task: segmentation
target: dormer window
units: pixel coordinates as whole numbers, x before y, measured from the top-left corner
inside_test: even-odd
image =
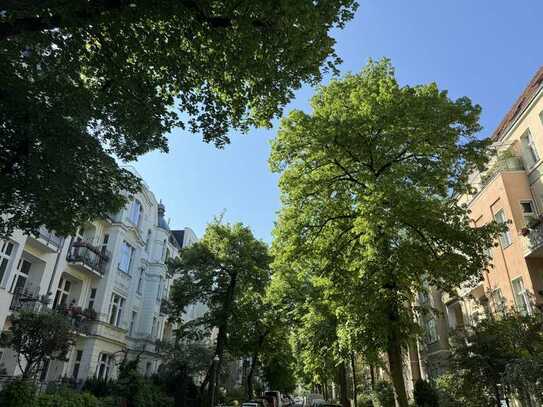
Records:
[[[132,203],[130,208],[128,217],[130,222],[136,226],[139,226],[141,220],[143,209],[140,201],[136,199],[135,198],[132,202]]]

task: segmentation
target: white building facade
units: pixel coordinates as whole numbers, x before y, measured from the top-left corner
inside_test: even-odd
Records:
[[[168,298],[172,279],[168,277],[166,261],[177,256],[181,248],[196,241],[196,237],[190,229],[171,231],[165,217],[165,208],[145,184],[141,191],[129,197],[126,207],[117,214],[82,225],[75,236],[62,238],[42,228],[38,237],[14,233],[9,240],[0,240],[0,329],[10,329],[9,315],[23,308],[37,310],[48,307],[68,315],[80,332],[66,362],[54,360],[42,369],[40,381],[55,381],[65,377],[81,382],[90,377],[116,378],[119,363],[126,355],[130,358],[140,357],[140,373],[147,375],[155,373],[161,362],[157,341],[172,339],[173,327],[168,322],[162,304]],[[21,373],[14,352],[3,348],[0,352],[0,366],[4,367],[9,376]]]

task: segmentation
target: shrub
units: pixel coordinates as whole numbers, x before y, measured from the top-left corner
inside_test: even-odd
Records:
[[[107,380],[91,377],[85,381],[83,386],[82,391],[90,393],[96,397],[101,398],[115,395],[115,384],[112,380]]]
[[[395,407],[394,392],[391,384],[385,381],[380,381],[376,383],[372,392],[373,406],[376,407]]]
[[[36,399],[36,388],[30,381],[19,379],[7,384],[4,389],[0,393],[0,406],[5,407],[34,407]]]
[[[439,401],[438,394],[436,390],[429,382],[419,379],[415,384],[414,389],[414,398],[416,407],[439,407]]]
[[[367,393],[357,394],[357,406],[360,407],[373,407],[372,395]]]
[[[80,393],[72,390],[64,389],[55,393],[49,393],[40,395],[37,399],[36,407],[102,407],[100,400],[90,393]]]

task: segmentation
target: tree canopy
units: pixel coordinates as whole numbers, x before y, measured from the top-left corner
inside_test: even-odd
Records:
[[[354,345],[361,353],[380,351],[387,353],[396,394],[401,407],[408,405],[402,373],[402,347],[419,329],[413,321],[412,303],[417,292],[424,289],[423,281],[441,289],[450,290],[464,281],[476,281],[490,260],[484,250],[493,244],[496,228],[493,224],[476,228],[472,227],[467,209],[458,203],[457,196],[471,190],[466,178],[471,170],[484,167],[488,159],[484,151],[489,142],[476,138],[480,108],[465,97],[453,100],[435,84],[412,86],[399,86],[389,61],[370,62],[360,74],[351,74],[320,88],[311,101],[312,113],[294,110],[283,120],[277,137],[273,142],[270,162],[273,170],[280,173],[282,207],[274,233],[273,254],[275,267],[290,267],[296,271],[303,270],[320,279],[322,294],[334,300],[333,311],[341,323],[338,328],[339,340]]]
[[[256,239],[249,228],[240,223],[232,224],[222,224],[218,219],[208,225],[202,240],[182,249],[178,258],[171,262],[171,271],[175,278],[171,292],[170,318],[180,324],[180,329],[184,329],[183,317],[187,306],[191,304],[202,304],[207,310],[204,315],[188,322],[191,331],[196,329],[209,335],[216,327],[217,331],[214,355],[218,357],[217,365],[210,360],[206,377],[201,386],[202,391],[207,388],[208,397],[206,405],[210,403],[215,384],[216,371],[220,369],[226,351],[230,351],[230,343],[228,339],[232,330],[241,328],[234,325],[236,319],[241,320],[243,315],[254,315],[251,309],[258,297],[264,294],[270,275],[270,258],[266,244]],[[252,329],[238,334],[251,335],[256,332]],[[234,343],[232,350],[240,350],[239,344]],[[245,323],[244,328],[254,325]],[[247,345],[247,340],[241,341]]]
[[[75,332],[68,318],[56,312],[46,312],[38,313],[23,310],[10,317],[11,323],[10,329],[2,333],[0,340],[2,346],[10,347],[17,353],[17,361],[24,378],[31,378],[40,372],[47,360],[64,359],[74,342],[75,338]]]
[[[245,131],[252,126],[268,126],[303,82],[318,84],[324,71],[335,67],[339,61],[330,32],[334,28],[340,28],[351,19],[356,8],[354,0],[313,1],[299,0],[266,1],[262,0],[223,1],[167,0],[158,2],[147,0],[97,0],[72,2],[61,0],[7,0],[0,7],[0,171],[2,178],[0,193],[0,213],[11,215],[0,220],[1,231],[5,234],[16,228],[33,231],[42,224],[62,234],[69,234],[86,219],[103,216],[122,207],[121,190],[134,191],[139,183],[129,172],[121,170],[113,156],[122,161],[130,161],[151,150],[167,151],[166,134],[176,127],[186,128],[220,147],[229,142],[228,130],[233,128]]]

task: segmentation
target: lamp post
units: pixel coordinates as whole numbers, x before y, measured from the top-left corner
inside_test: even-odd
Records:
[[[215,397],[217,384],[218,370],[219,363],[220,359],[219,355],[216,354],[213,359],[213,372],[212,379],[210,387],[210,406],[208,407],[214,407],[215,403]]]

